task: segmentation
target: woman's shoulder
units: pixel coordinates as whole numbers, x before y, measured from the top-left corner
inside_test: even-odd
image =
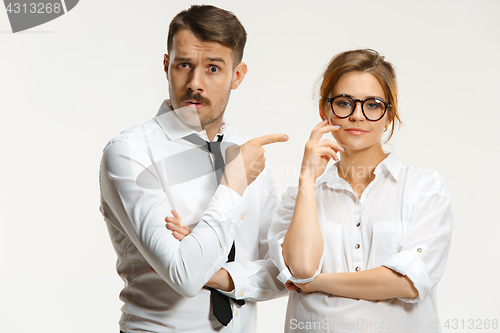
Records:
[[[401,168],[400,176],[401,180],[405,182],[405,186],[410,186],[413,188],[420,188],[425,191],[436,192],[445,194],[449,192],[448,191],[444,177],[440,174],[437,170],[428,168],[416,168],[411,165],[402,163]]]
[[[298,190],[298,186],[289,186],[286,190],[282,195],[282,202],[285,201],[295,201],[297,196]]]

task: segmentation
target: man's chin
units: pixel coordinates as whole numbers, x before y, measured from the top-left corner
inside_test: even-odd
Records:
[[[198,131],[202,130],[202,126],[198,113],[198,111],[194,108],[187,106],[176,109],[174,109],[174,111],[185,124]]]

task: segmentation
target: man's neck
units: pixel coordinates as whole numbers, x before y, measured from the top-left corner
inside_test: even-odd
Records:
[[[212,142],[214,138],[217,134],[219,132],[214,130],[209,130],[205,128],[204,128],[206,132],[208,139],[208,141]]]
[[[211,123],[204,126],[203,125],[203,130],[205,130],[209,141],[213,141],[214,137],[220,132],[220,128],[222,124],[222,117],[219,118],[221,119],[217,119],[212,122]]]

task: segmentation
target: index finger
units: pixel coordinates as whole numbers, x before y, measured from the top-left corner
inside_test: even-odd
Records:
[[[310,137],[310,139],[317,140],[319,141],[323,135],[323,134],[334,131],[338,131],[341,127],[338,125],[330,125],[327,121],[323,121],[317,125],[312,131]]]
[[[174,218],[176,218],[180,220],[181,222],[182,220],[178,213],[173,209],[172,208],[171,212]]]
[[[288,136],[284,134],[271,134],[263,136],[253,139],[256,143],[262,146],[265,145],[278,142],[285,142],[288,140]]]

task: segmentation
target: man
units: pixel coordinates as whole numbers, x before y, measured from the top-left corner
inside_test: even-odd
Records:
[[[238,87],[247,72],[247,66],[241,62],[246,36],[244,28],[232,13],[212,6],[192,6],[189,10],[179,13],[170,24],[164,66],[169,86],[170,99],[162,104],[156,117],[142,125],[129,129],[112,139],[104,149],[100,172],[101,192],[101,208],[117,257],[117,270],[125,285],[120,295],[123,304],[120,325],[121,332],[255,332],[255,301],[271,299],[282,294],[284,287],[275,279],[279,272],[267,257],[267,231],[277,205],[273,182],[265,167],[262,145],[288,139],[283,135],[270,135],[251,140],[225,124],[223,117],[231,90]],[[191,229],[190,233],[179,227],[179,215]]]

